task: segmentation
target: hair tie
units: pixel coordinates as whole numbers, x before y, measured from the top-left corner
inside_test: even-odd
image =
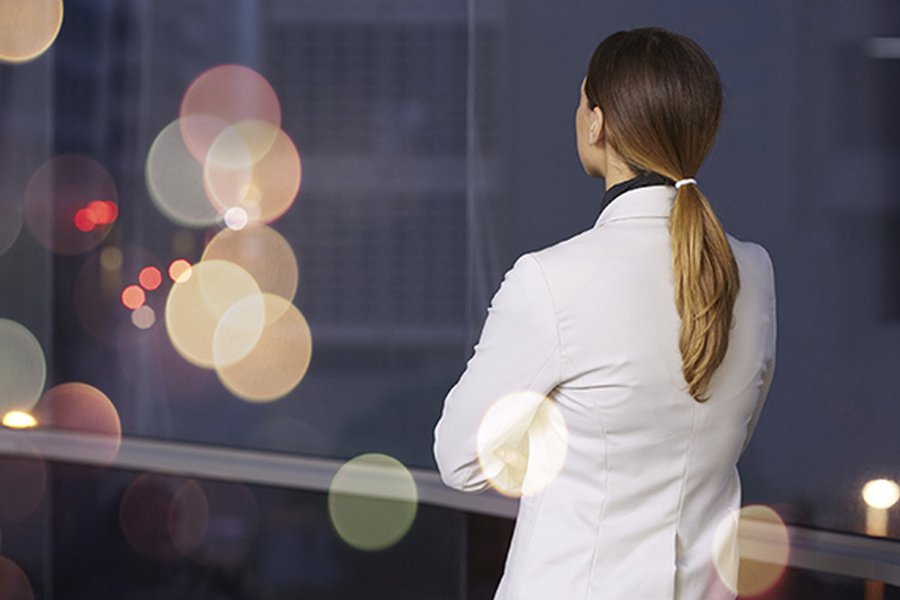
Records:
[[[684,185],[692,184],[696,185],[697,181],[692,178],[685,178],[679,180],[674,183],[674,187],[677,189]]]

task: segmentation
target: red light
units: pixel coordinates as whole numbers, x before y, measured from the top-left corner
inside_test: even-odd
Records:
[[[121,300],[124,306],[133,310],[138,308],[144,304],[146,300],[145,292],[139,285],[128,285],[123,291],[121,295]]]
[[[110,225],[115,221],[118,215],[118,207],[114,202],[101,200],[93,200],[88,204],[87,209],[93,216],[95,223],[99,225]]]
[[[138,279],[142,287],[147,290],[150,291],[156,290],[162,283],[162,275],[159,269],[153,266],[148,266],[141,270]]]
[[[87,233],[93,230],[96,226],[96,222],[93,216],[93,213],[87,209],[81,208],[75,214],[73,220],[75,226],[79,231]]]

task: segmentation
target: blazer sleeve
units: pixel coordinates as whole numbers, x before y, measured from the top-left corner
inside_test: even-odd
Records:
[[[776,354],[777,328],[777,319],[775,285],[774,271],[771,259],[767,251],[760,246],[766,266],[766,270],[769,293],[769,311],[770,325],[767,340],[768,354],[762,376],[762,383],[756,405],[748,425],[745,440],[741,452],[742,454],[749,444],[758,422],[770,389],[774,375]]]
[[[442,479],[446,485],[459,490],[473,492],[485,491],[491,483],[480,468],[477,450],[478,429],[484,415],[494,403],[509,394],[528,390],[547,395],[561,380],[561,351],[555,310],[549,288],[540,265],[531,253],[520,257],[506,274],[498,290],[492,299],[480,337],[462,375],[445,397],[442,414],[434,430],[434,456]]]

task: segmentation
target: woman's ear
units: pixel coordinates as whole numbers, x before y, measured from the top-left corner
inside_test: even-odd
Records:
[[[596,145],[604,139],[604,132],[603,128],[604,122],[604,116],[599,106],[595,106],[592,110],[592,122],[589,129],[589,143],[592,145]]]

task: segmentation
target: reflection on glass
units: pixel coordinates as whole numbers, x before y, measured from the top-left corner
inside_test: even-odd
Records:
[[[233,349],[236,345],[242,349],[244,345],[233,340],[247,338],[248,310],[250,319],[255,319],[258,297],[247,297],[235,303],[221,318],[214,333],[213,352],[216,371],[225,387],[238,397],[252,402],[267,402],[283,397],[296,387],[304,376],[310,363],[312,350],[312,338],[309,326],[304,316],[293,304],[281,297],[273,294],[263,294],[265,321],[252,349],[242,356],[236,356]]]
[[[27,412],[15,410],[5,413],[2,419],[3,426],[13,429],[27,429],[35,427],[37,423],[36,419]]]
[[[111,464],[117,456],[121,442],[122,432],[120,417],[116,408],[108,396],[94,386],[79,382],[69,382],[52,387],[44,393],[33,412],[35,417],[42,428],[87,434],[93,436],[95,441],[93,448],[95,458],[103,464]]]
[[[339,536],[349,545],[362,550],[372,551],[381,550],[393,545],[407,533],[415,518],[418,502],[418,492],[414,479],[402,463],[391,457],[383,454],[363,454],[347,462],[338,470],[329,487],[328,505],[331,522]]]
[[[745,596],[755,596],[773,588],[783,577],[790,554],[790,536],[784,521],[772,508],[762,505],[748,505],[726,515],[717,527],[711,548],[712,557],[720,579],[732,592]]]
[[[15,410],[29,411],[38,400],[44,388],[46,377],[46,364],[43,351],[38,341],[30,331],[17,322],[6,319],[0,319],[0,414]]]
[[[172,344],[185,359],[200,367],[211,368],[215,367],[214,338],[219,322],[234,305],[244,298],[249,299],[241,305],[240,314],[232,313],[227,337],[223,337],[220,342],[220,360],[233,362],[247,355],[257,343],[265,322],[265,310],[261,292],[255,280],[246,270],[231,262],[220,260],[201,261],[187,271],[180,271],[175,277],[179,280],[172,286],[166,303],[165,320],[167,331]]]
[[[229,126],[246,121],[257,121],[268,123],[277,128],[281,126],[281,106],[275,91],[263,76],[246,66],[234,64],[226,64],[209,69],[196,78],[186,91],[182,100],[180,112],[180,131],[187,147],[198,162],[203,163],[206,159],[214,140]],[[191,120],[187,117],[204,116],[206,121]]]
[[[53,252],[66,255],[82,254],[98,246],[109,232],[117,214],[117,208],[113,208],[119,195],[112,177],[102,165],[92,158],[74,154],[67,154],[52,158],[35,171],[29,180],[25,192],[25,221],[34,239]],[[98,206],[106,207],[94,213]]]
[[[480,465],[496,490],[509,496],[533,495],[545,489],[559,473],[563,465],[567,451],[568,433],[563,416],[556,403],[542,394],[531,391],[522,391],[505,396],[494,403],[484,416],[478,430],[477,448]]]
[[[0,591],[0,598],[15,600],[34,600],[35,596],[30,581],[22,569],[14,562],[8,558],[0,555],[0,582],[2,582],[2,591]],[[0,2],[0,7],[5,3]]]
[[[63,19],[63,0],[47,0],[23,2],[19,0],[0,0],[0,61],[12,63],[22,63],[35,59],[48,50],[55,40],[61,28]]]

